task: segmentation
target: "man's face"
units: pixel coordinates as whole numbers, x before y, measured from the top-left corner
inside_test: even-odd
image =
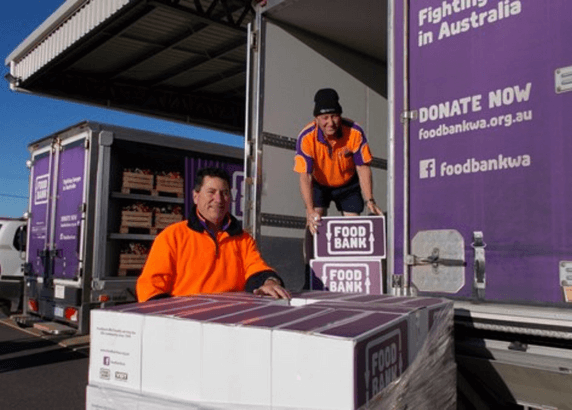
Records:
[[[340,127],[341,123],[341,118],[340,114],[334,113],[330,114],[322,114],[316,117],[316,119],[318,126],[326,137],[332,137],[336,135]]]
[[[193,199],[199,212],[206,220],[215,225],[220,225],[224,219],[225,215],[229,212],[231,197],[229,186],[225,180],[217,177],[205,176],[203,180],[203,183],[199,192],[193,191]]]

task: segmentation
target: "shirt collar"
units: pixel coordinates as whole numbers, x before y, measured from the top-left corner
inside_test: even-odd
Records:
[[[213,235],[215,234],[209,227],[207,222],[205,218],[201,215],[197,207],[196,209],[196,214],[199,222],[203,228]],[[227,213],[224,218],[220,231],[226,231],[229,227],[231,223],[231,219],[229,214]]]
[[[318,141],[328,146],[330,146],[330,145],[326,139],[326,138],[321,129],[316,122],[317,136]],[[341,139],[343,135],[342,124],[340,124],[340,128],[339,128],[336,136],[336,140],[337,140]]]

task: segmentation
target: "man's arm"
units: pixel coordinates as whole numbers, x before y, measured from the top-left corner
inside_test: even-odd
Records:
[[[377,205],[373,197],[372,184],[372,174],[371,167],[367,164],[362,165],[357,165],[356,168],[363,197],[370,212],[376,215],[381,215],[382,213],[381,209]]]
[[[139,302],[170,296],[172,291],[175,272],[174,257],[165,234],[165,232],[157,236],[154,241],[141,274],[137,280],[136,287],[137,298]]]
[[[241,240],[241,248],[242,248],[245,273],[246,277],[245,290],[258,295],[266,295],[278,298],[290,299],[291,297],[288,291],[284,288],[284,284],[282,280],[274,270],[268,266],[261,256],[252,237],[246,233],[243,233],[244,237]]]
[[[319,212],[318,213],[314,207],[313,200],[312,183],[313,185],[312,175],[307,173],[300,173],[300,189],[301,195],[305,205],[306,215],[307,221],[307,225],[309,229],[312,234],[316,233],[317,227],[320,223],[321,216]]]

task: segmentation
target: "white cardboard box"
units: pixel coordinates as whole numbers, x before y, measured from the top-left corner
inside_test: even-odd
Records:
[[[408,315],[377,313],[367,313],[345,321],[336,323],[309,332],[294,331],[288,326],[275,330],[272,339],[272,357],[273,405],[288,407],[308,407],[316,409],[346,410],[359,408],[380,389],[402,373],[408,365]],[[379,363],[379,350],[388,349],[388,367]]]
[[[271,405],[271,329],[234,326],[206,322],[202,323],[203,329],[201,379],[202,395],[201,400],[209,402],[234,403],[248,405]]]
[[[141,347],[144,316],[140,315],[114,311],[94,310],[91,313],[91,328],[89,378],[89,383],[96,384],[137,391],[141,389]]]
[[[200,322],[161,316],[146,316],[145,325],[143,332],[141,366],[141,391],[151,394],[163,395],[178,399],[193,401],[201,400],[200,390],[201,382],[201,375],[200,370],[201,366],[202,326]]]

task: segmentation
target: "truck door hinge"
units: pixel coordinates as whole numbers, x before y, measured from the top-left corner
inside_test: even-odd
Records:
[[[87,151],[89,149],[90,145],[90,141],[87,137],[84,141],[84,147]]]
[[[418,118],[418,111],[416,110],[412,110],[410,111],[403,111],[400,116],[400,120],[402,124],[403,123],[406,121],[417,120]]]
[[[250,43],[250,47],[252,51],[257,52],[258,50],[258,31],[252,31],[251,34]]]
[[[432,249],[431,255],[425,257],[421,257],[414,255],[408,255],[406,258],[406,263],[411,266],[432,265],[436,274],[438,269],[439,265],[444,266],[465,266],[466,264],[465,260],[449,259],[440,257],[440,249],[436,247]]]
[[[486,279],[485,270],[485,247],[486,245],[483,240],[483,234],[480,230],[473,232],[473,241],[472,246],[474,250],[474,272],[473,295],[480,300],[485,298]]]

